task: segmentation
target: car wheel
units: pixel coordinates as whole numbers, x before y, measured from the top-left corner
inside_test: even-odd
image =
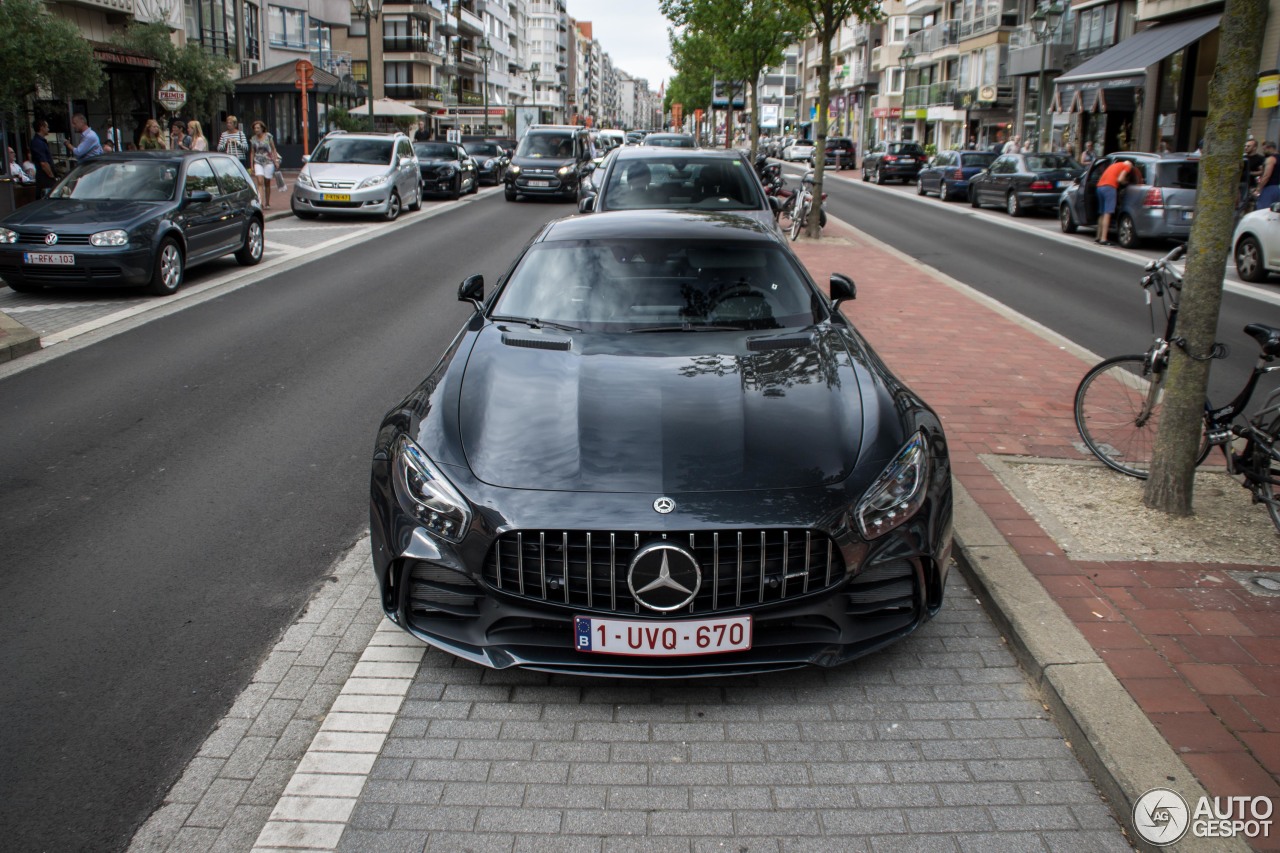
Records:
[[[451,201],[459,199],[462,193],[462,176],[459,174],[453,186],[448,195]]]
[[[923,196],[927,195],[922,179],[917,178],[916,183],[917,189],[917,193],[919,196]]]
[[[184,261],[181,249],[176,239],[169,237],[163,240],[158,251],[152,278],[148,289],[153,295],[171,295],[177,291],[183,281]]]
[[[1015,217],[1019,217],[1023,215],[1024,211],[1016,192],[1012,191],[1008,193],[1006,200],[1006,210],[1009,215]]]
[[[861,170],[861,176],[863,181],[867,182],[870,180],[868,171],[864,164]]]
[[[979,192],[977,188],[971,185],[969,189],[969,202],[973,208],[980,208],[981,204],[979,198]]]
[[[407,208],[412,211],[417,211],[421,210],[423,202],[423,189],[422,184],[420,181],[416,187],[414,201]]]
[[[1078,226],[1071,211],[1070,205],[1064,202],[1060,205],[1059,212],[1059,220],[1061,229],[1064,233],[1073,234],[1077,232]]]
[[[878,185],[885,185],[885,179],[883,175],[882,170],[877,166],[874,176],[874,182]]]
[[[950,187],[946,181],[941,181],[939,189],[939,199],[944,202],[951,201],[952,199]]]
[[[1128,249],[1137,248],[1142,241],[1137,234],[1135,224],[1131,217],[1126,214],[1118,218],[1117,225],[1117,241],[1121,247]]]
[[[241,265],[248,266],[256,265],[262,260],[264,248],[264,233],[262,221],[256,217],[252,217],[248,225],[244,243],[235,255],[236,259]]]
[[[470,194],[474,195],[478,193],[479,187],[479,181],[477,177],[473,176],[470,190]]]
[[[393,221],[398,218],[402,208],[402,203],[398,191],[393,189],[388,200],[387,209],[384,215],[385,221]]]
[[[1256,283],[1264,282],[1268,276],[1264,262],[1260,244],[1253,236],[1245,235],[1240,239],[1235,248],[1234,257],[1236,269],[1240,277],[1246,281]]]
[[[513,202],[517,200],[517,193],[513,186],[507,185],[505,188],[504,193],[506,201]]]

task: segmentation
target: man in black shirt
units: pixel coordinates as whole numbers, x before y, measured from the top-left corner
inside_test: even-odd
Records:
[[[427,129],[425,120],[419,120],[418,127],[413,136],[413,142],[426,142],[431,140],[431,132]]]

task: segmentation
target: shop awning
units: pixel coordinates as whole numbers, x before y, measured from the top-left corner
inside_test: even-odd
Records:
[[[1216,14],[1169,24],[1160,24],[1137,33],[1056,79],[1057,85],[1069,84],[1145,75],[1148,68],[1204,36],[1218,27],[1221,15]]]

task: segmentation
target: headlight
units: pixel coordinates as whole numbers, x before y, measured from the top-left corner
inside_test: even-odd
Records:
[[[374,176],[366,179],[360,183],[357,189],[363,189],[380,186],[386,183],[389,179],[389,175],[384,174],[382,175]]]
[[[568,165],[560,168],[557,172],[561,177],[566,176],[570,174],[574,171],[574,167]]]
[[[509,164],[507,168],[507,173],[513,176],[517,176],[522,172],[521,167],[515,164]]]
[[[11,230],[4,228],[0,228],[0,243],[10,244],[18,242],[18,234]]]
[[[471,511],[468,504],[415,443],[405,435],[396,440],[393,470],[394,488],[402,506],[420,523],[431,532],[451,542],[459,542],[465,535],[471,520]]]
[[[91,245],[98,247],[105,247],[122,246],[127,245],[129,241],[127,231],[119,229],[113,229],[92,234],[89,240]]]
[[[927,494],[928,458],[928,443],[924,433],[920,431],[906,444],[884,470],[856,506],[854,515],[860,530],[866,539],[874,539],[901,525],[913,516],[921,507]]]
[[[297,182],[308,186],[314,186],[313,180],[306,169],[302,169],[297,176]]]

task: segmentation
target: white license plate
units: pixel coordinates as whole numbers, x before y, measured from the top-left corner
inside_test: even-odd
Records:
[[[528,181],[528,186],[538,188],[546,188],[551,186],[550,181],[533,180]]]
[[[1182,220],[1187,221],[1193,220],[1195,215],[1195,210],[1185,210],[1181,212],[1181,216]]]
[[[914,158],[901,158],[899,162],[905,164],[914,164],[915,160]]]
[[[602,619],[575,615],[575,647],[579,652],[653,657],[707,655],[751,649],[752,623],[750,616],[703,620],[674,621]]]
[[[1057,182],[1056,185],[1058,189],[1064,189],[1071,185],[1071,181],[1062,180]]]
[[[24,261],[28,264],[53,265],[75,265],[74,255],[69,253],[40,253],[30,252],[24,254]]]

